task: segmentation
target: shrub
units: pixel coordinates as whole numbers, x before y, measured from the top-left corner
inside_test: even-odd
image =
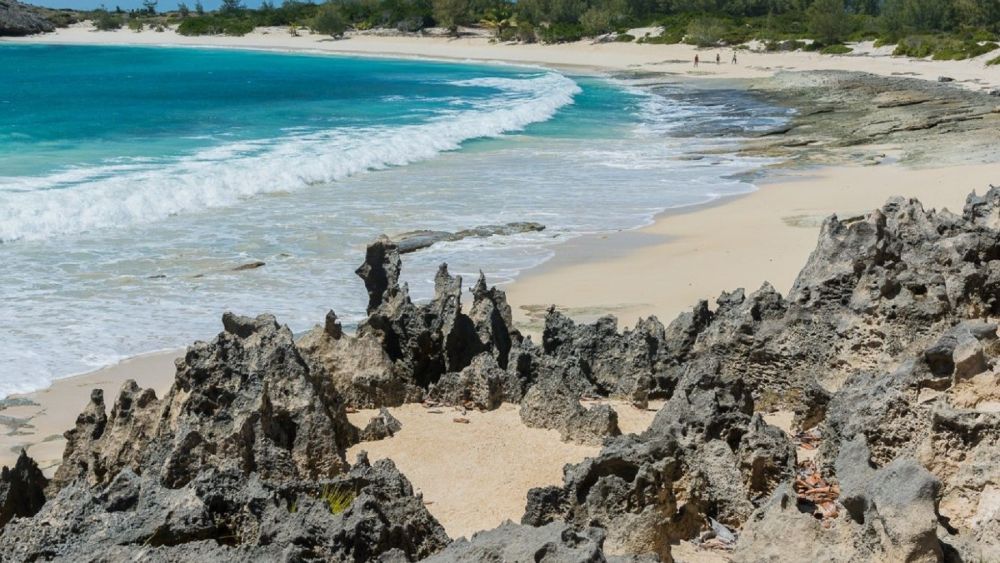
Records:
[[[716,46],[721,42],[726,31],[725,26],[717,20],[708,18],[701,18],[692,21],[688,26],[684,41],[687,43],[702,47]]]
[[[457,34],[458,26],[464,22],[469,10],[469,0],[432,0],[433,12],[433,17],[441,27],[447,28],[450,33]]]
[[[140,20],[136,19],[130,19],[128,22],[128,28],[135,32],[141,32],[143,28],[143,24]]]
[[[850,24],[847,13],[845,12],[843,0],[816,0],[810,7],[807,13],[809,20],[809,30],[817,40],[826,45],[834,45],[841,42],[850,31]]]
[[[636,39],[633,35],[626,33],[619,33],[615,38],[615,42],[632,42]]]
[[[980,56],[998,48],[997,43],[988,43],[982,44],[973,40],[961,40],[949,37],[919,36],[907,36],[899,41],[893,53],[898,56],[907,56],[919,58],[931,57],[935,60],[960,60]]]
[[[584,12],[580,18],[580,23],[586,36],[595,36],[607,33],[614,29],[614,16],[610,11],[593,7]]]
[[[566,23],[554,23],[542,29],[541,36],[542,41],[546,43],[557,43],[578,41],[583,38],[584,34],[582,26],[578,24]]]
[[[765,49],[768,51],[792,51],[806,48],[807,44],[805,42],[798,40],[787,40],[783,41],[768,41],[765,45]]]
[[[1000,56],[997,57],[992,59],[986,62],[987,67],[988,66],[993,66],[1000,65]]]
[[[188,36],[209,35],[220,35],[241,36],[253,31],[255,25],[250,20],[213,15],[205,15],[196,17],[190,17],[182,21],[177,29],[177,33]]]
[[[836,55],[841,55],[853,52],[851,48],[841,44],[836,44],[834,45],[829,45],[821,49],[821,54]]]
[[[534,43],[537,39],[534,26],[528,22],[518,22],[516,29],[516,36],[518,40],[524,43]]]
[[[327,3],[320,7],[319,11],[313,19],[311,28],[314,32],[333,37],[342,37],[347,28],[347,23],[338,6],[332,3]]]
[[[119,16],[111,14],[105,10],[97,11],[96,17],[93,21],[94,28],[101,31],[111,31],[120,29],[123,24],[122,18]]]

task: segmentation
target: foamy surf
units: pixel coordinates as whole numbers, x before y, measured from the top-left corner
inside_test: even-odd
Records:
[[[0,242],[39,239],[106,228],[116,228],[161,220],[173,215],[233,205],[245,198],[268,193],[286,192],[342,180],[357,174],[431,159],[443,152],[458,150],[466,140],[494,137],[551,119],[559,109],[570,104],[580,88],[573,80],[552,71],[535,77],[470,79],[449,82],[454,86],[496,89],[497,95],[475,101],[471,109],[442,109],[424,123],[391,127],[355,127],[289,135],[280,138],[238,142],[212,147],[172,162],[138,161],[62,171],[40,177],[0,178]]]

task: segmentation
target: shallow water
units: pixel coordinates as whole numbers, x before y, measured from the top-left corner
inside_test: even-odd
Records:
[[[0,46],[0,66],[15,70],[0,86],[0,313],[6,322],[0,334],[0,396],[40,388],[56,377],[96,368],[137,353],[183,345],[218,332],[221,312],[273,312],[296,331],[309,328],[331,307],[350,322],[362,317],[366,293],[353,271],[362,258],[365,244],[379,234],[418,229],[455,229],[512,221],[538,221],[548,226],[544,232],[442,244],[406,257],[404,276],[416,298],[429,297],[437,264],[446,260],[453,272],[473,276],[481,268],[493,282],[503,282],[550,257],[553,244],[577,235],[638,227],[662,210],[754,189],[742,176],[763,163],[727,153],[747,131],[772,127],[786,115],[735,91],[698,92],[679,85],[640,89],[623,80],[568,76],[537,68],[188,49],[39,46]],[[232,268],[252,260],[265,260],[265,268],[236,272]]]

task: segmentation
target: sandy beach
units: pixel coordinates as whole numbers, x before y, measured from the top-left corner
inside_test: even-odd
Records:
[[[844,217],[861,214],[896,196],[920,199],[926,207],[960,211],[968,192],[1000,183],[1000,166],[994,162],[960,163],[958,158],[913,166],[894,162],[906,147],[869,147],[890,156],[874,166],[854,163],[802,168],[778,168],[757,181],[758,192],[661,214],[652,225],[631,231],[575,239],[556,248],[554,258],[505,287],[516,318],[530,332],[539,332],[544,311],[554,303],[578,320],[591,320],[609,312],[618,316],[623,327],[644,316],[655,315],[666,323],[698,301],[741,287],[751,291],[768,282],[785,294],[813,248],[823,219],[832,214]],[[1000,67],[984,67],[983,58],[955,62],[919,61],[889,57],[884,51],[862,46],[863,55],[834,57],[810,53],[740,53],[740,65],[702,65],[697,71],[689,64],[696,50],[687,45],[581,44],[563,45],[496,45],[481,37],[459,39],[357,36],[337,41],[315,36],[292,37],[282,29],[259,30],[245,37],[184,37],[171,33],[93,32],[87,27],[75,27],[44,36],[12,40],[45,43],[204,46],[468,60],[491,60],[605,72],[649,72],[697,80],[766,78],[781,70],[846,70],[935,80],[944,74],[955,79],[955,86],[977,91],[1000,87]],[[560,482],[562,465],[595,454],[599,448],[561,443],[556,432],[524,428],[512,404],[488,413],[471,413],[468,427],[452,423],[450,414],[428,416],[419,404],[393,410],[405,429],[393,439],[356,445],[347,457],[366,449],[373,459],[390,456],[423,494],[429,509],[455,537],[493,526],[524,511],[524,493],[531,487]],[[60,380],[48,389],[0,402],[0,465],[11,464],[22,447],[51,475],[59,461],[66,441],[60,435],[71,427],[93,388],[102,388],[110,405],[124,380],[131,379],[163,396],[173,379],[173,361],[182,351],[145,355],[86,375]],[[639,432],[651,421],[652,412],[629,412],[622,421],[623,431]],[[501,464],[512,470],[469,481],[473,468]],[[505,504],[474,496],[503,488]],[[352,414],[352,422],[363,425],[372,412]],[[427,451],[448,463],[426,463]],[[485,510],[470,512],[469,506],[486,506]]]
[[[135,33],[129,31],[97,32],[88,24],[80,24],[45,35],[23,38],[6,38],[2,40],[60,44],[168,45],[239,48],[402,57],[418,57],[454,60],[497,61],[599,71],[651,72],[696,78],[723,78],[740,79],[768,77],[781,70],[833,70],[860,71],[887,76],[908,76],[930,80],[945,76],[953,78],[956,84],[976,91],[1000,87],[1000,66],[986,67],[984,63],[991,58],[990,54],[962,61],[935,61],[890,57],[892,47],[876,49],[870,42],[858,45],[852,56],[832,56],[809,52],[758,53],[740,51],[737,65],[705,63],[694,69],[691,62],[697,52],[705,60],[718,51],[726,61],[730,51],[719,49],[701,49],[688,45],[650,45],[631,43],[595,43],[588,41],[553,45],[531,44],[498,44],[483,36],[457,38],[348,34],[346,39],[337,40],[304,32],[293,38],[285,28],[260,28],[242,37],[212,36],[181,36],[172,31]],[[631,30],[639,37],[647,30]]]

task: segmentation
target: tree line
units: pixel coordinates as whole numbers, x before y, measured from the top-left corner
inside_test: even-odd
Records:
[[[703,46],[736,45],[756,38],[772,49],[812,48],[844,53],[843,42],[867,39],[896,46],[899,54],[964,59],[993,49],[1000,32],[1000,0],[476,0],[329,0],[322,4],[293,0],[277,5],[267,0],[257,9],[246,8],[239,0],[225,0],[215,12],[206,12],[197,0],[193,10],[183,3],[167,17],[179,20],[179,32],[189,34],[243,34],[259,26],[287,26],[293,31],[306,26],[317,32],[337,36],[349,29],[389,28],[412,33],[431,27],[443,27],[456,34],[463,25],[490,28],[499,41],[560,42],[604,35],[613,40],[658,43],[686,42]],[[155,16],[156,0],[147,0],[131,17]],[[655,27],[663,31],[633,38],[625,31],[640,27]]]

